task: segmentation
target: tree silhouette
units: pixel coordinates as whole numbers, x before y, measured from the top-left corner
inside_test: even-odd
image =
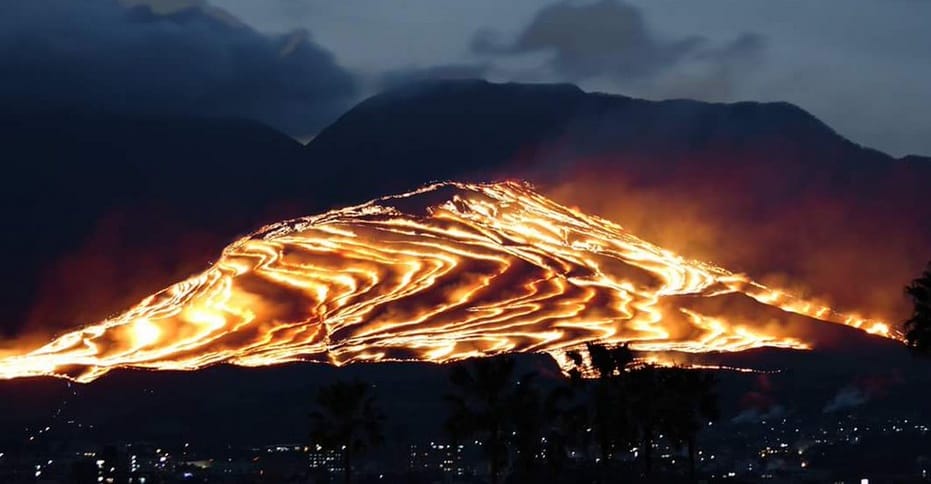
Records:
[[[689,462],[689,479],[695,480],[695,464],[697,435],[706,424],[719,418],[718,398],[715,390],[716,380],[713,375],[707,372],[682,368],[665,369],[666,377],[663,382],[667,390],[668,397],[664,401],[661,423],[662,431],[673,445],[686,448]]]
[[[922,354],[931,354],[931,263],[929,263],[922,275],[911,282],[905,289],[905,293],[912,301],[914,307],[911,317],[905,322],[906,338],[909,347]]]
[[[627,369],[634,360],[634,354],[627,345],[609,346],[589,342],[585,347],[589,362],[586,367],[583,356],[578,352],[568,352],[567,356],[575,367],[570,373],[570,379],[578,379],[584,372],[596,378],[589,383],[590,417],[590,426],[598,447],[601,479],[605,477],[607,466],[617,448],[624,446],[634,440],[629,390],[629,377]]]
[[[499,484],[502,472],[508,460],[508,442],[513,424],[516,384],[514,374],[515,361],[509,357],[497,357],[472,360],[455,365],[450,372],[450,381],[454,388],[445,398],[450,406],[450,414],[446,422],[446,429],[456,442],[470,437],[481,441],[484,455],[488,461],[491,484]]]
[[[545,456],[544,461],[548,470],[554,476],[559,476],[567,466],[569,455],[572,449],[583,449],[587,443],[586,436],[591,435],[585,431],[589,426],[589,419],[588,402],[583,380],[579,377],[570,379],[568,384],[558,385],[549,392],[543,402],[542,408],[544,421],[548,423],[542,450]]]
[[[640,446],[639,451],[645,473],[648,478],[652,474],[653,454],[653,447],[657,440],[657,435],[663,424],[663,419],[668,413],[668,399],[672,397],[664,383],[667,378],[664,369],[651,365],[644,365],[630,371],[628,375],[626,388],[631,413],[635,419]]]
[[[515,453],[515,479],[519,482],[535,482],[539,480],[540,463],[546,451],[545,444],[549,432],[546,411],[541,391],[536,385],[537,373],[528,373],[521,377],[514,392],[510,407],[513,425],[512,440]]]
[[[326,449],[343,451],[344,482],[348,484],[352,483],[352,467],[354,458],[373,446],[380,445],[383,441],[383,428],[385,417],[376,406],[371,384],[356,380],[351,382],[339,382],[320,388],[314,400],[314,409],[310,414],[311,428],[310,437],[313,442]]]
[[[674,445],[687,449],[690,466],[690,476],[694,479],[697,435],[708,422],[718,419],[719,412],[714,377],[709,373],[677,367],[669,368],[635,362],[634,354],[627,345],[611,346],[589,343],[586,347],[587,363],[582,353],[575,351],[566,354],[573,367],[569,371],[570,387],[587,387],[590,409],[588,421],[599,450],[599,480],[603,481],[607,475],[607,466],[615,451],[637,443],[644,474],[648,480],[652,474],[654,447],[662,433]],[[583,375],[594,378],[583,379]]]

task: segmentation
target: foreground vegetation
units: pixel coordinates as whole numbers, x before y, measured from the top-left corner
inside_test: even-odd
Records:
[[[707,372],[675,367],[661,367],[638,363],[627,345],[613,346],[589,344],[584,351],[567,354],[572,367],[567,378],[543,382],[537,372],[518,374],[514,360],[507,356],[469,360],[452,366],[449,374],[450,390],[443,397],[448,408],[444,431],[453,444],[474,440],[480,444],[487,469],[487,480],[492,484],[555,481],[570,471],[570,460],[587,459],[596,466],[596,482],[610,482],[620,455],[637,455],[636,476],[649,480],[654,472],[654,451],[661,440],[684,453],[689,462],[687,478],[697,479],[696,458],[700,431],[719,416],[714,376]],[[352,460],[370,447],[381,443],[384,418],[375,405],[370,386],[361,382],[339,382],[319,390],[311,418],[311,440],[326,447],[344,450],[345,482],[350,483]]]

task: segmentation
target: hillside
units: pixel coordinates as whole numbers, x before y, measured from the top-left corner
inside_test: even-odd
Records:
[[[880,318],[896,320],[904,318],[901,288],[931,257],[931,224],[931,209],[924,194],[931,179],[931,159],[917,156],[898,159],[848,141],[806,111],[787,103],[708,103],[685,100],[651,101],[582,91],[574,86],[503,84],[467,80],[420,83],[379,94],[354,107],[306,146],[307,157],[335,172],[334,179],[353,179],[352,188],[375,195],[406,189],[412,179],[426,181],[439,179],[482,180],[512,177],[533,181],[546,195],[617,222],[659,245],[773,282],[788,283],[809,294]]]
[[[0,295],[0,320],[7,335],[27,326],[65,328],[111,315],[161,287],[204,268],[223,244],[270,221],[312,213],[410,189],[433,179],[488,180],[513,177],[530,180],[547,196],[617,222],[646,239],[691,257],[709,260],[772,283],[789,283],[797,290],[873,317],[896,320],[902,315],[901,286],[926,262],[931,244],[931,210],[923,193],[931,175],[927,158],[909,157],[899,160],[849,142],[803,110],[784,103],[711,104],[684,100],[655,102],[582,91],[571,85],[494,84],[481,81],[441,81],[402,87],[364,100],[303,147],[276,131],[251,121],[180,118],[143,118],[87,113],[7,114],[0,124],[0,156],[14,162],[1,210],[11,236],[3,238],[8,274]]]

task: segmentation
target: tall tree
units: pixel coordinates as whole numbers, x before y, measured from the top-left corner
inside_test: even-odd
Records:
[[[544,421],[548,423],[543,444],[544,462],[551,475],[558,476],[563,472],[567,465],[570,454],[573,450],[585,448],[588,441],[586,430],[589,426],[588,398],[585,392],[584,379],[572,377],[568,383],[558,385],[546,394],[542,407]]]
[[[310,414],[311,427],[310,436],[311,440],[325,449],[343,451],[344,482],[348,484],[352,483],[352,467],[355,458],[371,447],[379,445],[384,441],[383,428],[385,417],[377,407],[371,384],[356,380],[351,382],[339,382],[320,388],[314,400],[314,409]]]
[[[587,365],[581,353],[570,351],[567,355],[575,367],[570,373],[571,379],[579,379],[584,373],[595,378],[589,382],[589,396],[591,408],[589,414],[591,418],[590,425],[599,450],[600,478],[605,478],[607,467],[616,449],[629,443],[633,438],[633,429],[628,386],[629,376],[627,370],[634,360],[634,354],[627,345],[608,346],[603,344],[589,343],[585,347],[588,358]]]
[[[909,346],[918,352],[924,354],[931,354],[931,261],[921,275],[911,282],[905,289],[906,294],[913,302],[913,311],[911,317],[905,322],[906,338]]]
[[[488,462],[491,484],[498,484],[508,460],[508,439],[513,427],[513,408],[517,383],[514,374],[515,361],[509,357],[475,359],[455,365],[450,372],[450,381],[454,389],[445,397],[450,407],[450,414],[446,423],[446,428],[455,441],[467,438],[474,438],[481,441],[483,452]]]
[[[513,425],[512,439],[514,450],[514,478],[519,482],[537,482],[540,478],[539,472],[541,462],[546,451],[545,445],[549,428],[544,400],[541,391],[536,384],[537,373],[529,373],[521,377],[514,392],[510,408]]]
[[[716,380],[711,373],[683,368],[673,368],[665,370],[667,376],[663,383],[667,390],[668,398],[664,399],[661,429],[673,445],[686,448],[689,462],[689,478],[694,481],[696,476],[696,462],[697,436],[708,422],[716,421],[720,415],[716,390]]]
[[[671,396],[664,385],[665,375],[664,369],[651,365],[644,365],[630,371],[627,377],[626,391],[632,415],[636,422],[638,438],[640,443],[639,451],[645,474],[649,478],[652,472],[653,458],[653,447],[657,440],[657,435],[662,425],[663,419],[668,413],[664,407],[669,407],[666,403]]]

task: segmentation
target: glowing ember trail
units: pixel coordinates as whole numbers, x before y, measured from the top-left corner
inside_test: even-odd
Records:
[[[513,351],[560,354],[587,341],[628,342],[637,350],[690,352],[737,351],[760,347],[810,348],[807,342],[760,327],[698,312],[685,302],[744,294],[764,305],[898,339],[883,323],[858,319],[795,298],[709,264],[688,260],[641,240],[614,223],[559,205],[518,182],[479,185],[442,183],[352,207],[270,225],[228,246],[218,261],[206,271],[152,295],[120,316],[65,334],[40,348],[16,350],[0,359],[0,379],[51,374],[87,383],[114,368],[195,369],[218,363],[259,366],[299,360],[343,364],[350,362],[406,359],[440,362]]]

